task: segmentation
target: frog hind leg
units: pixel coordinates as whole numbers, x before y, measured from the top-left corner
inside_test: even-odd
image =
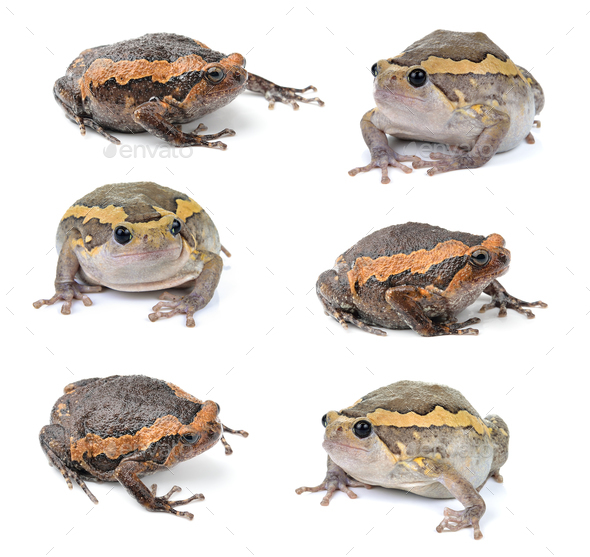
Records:
[[[168,97],[166,102],[154,97],[141,105],[134,111],[133,116],[134,121],[141,125],[146,131],[176,147],[200,146],[224,150],[228,147],[225,143],[211,140],[226,136],[235,136],[235,131],[227,128],[215,134],[201,135],[197,133],[208,129],[201,123],[192,133],[184,133],[180,127],[170,123],[174,114],[180,107],[179,103]]]
[[[207,305],[213,296],[219,281],[223,266],[223,262],[220,256],[212,253],[210,260],[206,263],[196,280],[194,289],[187,295],[183,296],[178,296],[165,292],[160,297],[162,301],[156,304],[153,308],[153,313],[149,314],[148,318],[154,322],[161,318],[169,318],[180,313],[186,313],[186,323],[187,327],[195,327],[194,313]]]
[[[326,477],[319,485],[313,487],[303,486],[296,489],[296,494],[301,494],[305,492],[310,492],[314,493],[320,491],[327,491],[320,504],[323,506],[328,506],[333,495],[338,490],[347,494],[350,499],[354,499],[358,497],[349,487],[363,487],[370,490],[373,486],[358,481],[351,477],[341,468],[328,457]]]
[[[316,293],[324,309],[325,314],[334,318],[343,328],[347,329],[349,323],[366,332],[380,336],[387,336],[386,332],[371,326],[356,317],[350,312],[341,308],[337,300],[341,299],[348,302],[347,305],[351,306],[352,302],[350,292],[345,292],[338,283],[332,287],[330,278],[338,277],[333,269],[321,274],[316,284]]]
[[[474,486],[453,468],[446,464],[427,458],[419,457],[409,461],[402,461],[402,465],[420,475],[438,482],[445,486],[451,495],[464,505],[465,509],[459,512],[449,508],[444,508],[444,518],[435,530],[440,533],[445,530],[454,531],[473,526],[475,540],[483,537],[478,523],[486,510],[485,502]]]
[[[59,470],[67,483],[69,489],[73,489],[72,480],[74,480],[82,489],[93,503],[98,504],[98,500],[96,498],[88,488],[78,472],[72,469],[69,456],[69,445],[63,427],[57,424],[51,424],[43,427],[40,432],[39,437],[40,444],[48,459],[50,464]]]
[[[533,319],[535,315],[532,311],[523,308],[529,307],[538,308],[546,308],[547,304],[539,300],[534,302],[526,302],[510,295],[505,289],[497,280],[493,280],[490,284],[483,292],[492,297],[491,302],[482,306],[479,311],[481,313],[494,308],[499,308],[498,317],[505,317],[507,314],[507,309],[512,309],[525,316],[529,319]]]
[[[508,458],[509,438],[510,436],[508,427],[505,421],[499,415],[489,415],[483,420],[490,430],[493,449],[493,459],[490,471],[489,476],[499,483],[503,483],[503,478],[500,473],[500,469],[506,462]]]
[[[300,109],[296,101],[307,103],[317,102],[318,106],[323,106],[324,102],[317,97],[309,98],[303,97],[298,93],[304,93],[311,90],[315,92],[317,88],[311,85],[305,88],[301,89],[280,86],[268,80],[249,72],[246,88],[253,92],[262,94],[269,103],[268,108],[273,109],[276,102],[280,102],[286,104],[290,104],[294,110]]]
[[[414,168],[429,168],[427,173],[431,176],[440,173],[463,169],[471,169],[481,167],[493,157],[510,128],[510,117],[505,113],[489,106],[479,104],[461,108],[458,112],[463,116],[484,127],[470,151],[461,153],[457,152],[448,155],[437,151],[430,154],[431,161],[420,160],[412,163]]]
[[[71,77],[65,76],[56,81],[54,88],[54,97],[57,103],[61,106],[65,113],[66,117],[78,125],[80,130],[81,135],[85,135],[87,127],[91,128],[111,142],[117,145],[120,144],[120,140],[108,133],[97,123],[91,118],[87,117],[84,112],[79,94],[75,93],[71,85]]]
[[[423,336],[429,337],[433,336],[454,335],[478,335],[478,329],[463,328],[481,321],[477,318],[473,318],[463,322],[455,322],[449,321],[445,323],[441,323],[435,322],[428,317],[421,306],[416,300],[416,298],[422,299],[428,297],[428,292],[420,289],[414,286],[399,286],[389,288],[385,294],[385,299],[407,324],[411,328]]]
[[[157,489],[157,485],[153,483],[150,489],[139,479],[139,475],[150,473],[155,471],[161,467],[157,463],[148,462],[122,461],[115,470],[113,475],[120,482],[130,495],[136,499],[143,507],[150,511],[157,512],[165,512],[192,520],[194,516],[191,512],[182,512],[178,511],[173,507],[184,505],[196,500],[204,500],[203,494],[195,494],[188,498],[182,500],[170,501],[170,497],[182,489],[178,486],[173,486],[171,490],[165,495],[159,497],[156,495]]]

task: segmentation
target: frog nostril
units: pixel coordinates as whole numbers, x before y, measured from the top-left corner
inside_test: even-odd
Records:
[[[337,428],[337,432],[341,432],[342,431],[342,427],[341,426]]]
[[[143,241],[147,241],[148,237],[148,235],[146,234],[144,234],[143,239]]]

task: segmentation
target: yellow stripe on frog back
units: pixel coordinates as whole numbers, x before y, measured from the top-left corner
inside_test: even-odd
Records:
[[[480,62],[475,62],[468,60],[463,60],[455,61],[451,59],[432,56],[418,64],[422,67],[430,74],[445,73],[459,75],[471,73],[476,74],[500,74],[510,76],[520,76],[524,81],[524,77],[516,65],[509,59],[503,61],[493,55],[488,53],[485,59]]]
[[[190,198],[186,200],[181,199],[177,199],[176,201],[178,209],[177,210],[176,215],[183,220],[185,220],[194,214],[202,212],[202,207],[197,203]]]
[[[367,418],[376,426],[414,427],[446,426],[457,428],[472,427],[479,435],[490,435],[489,429],[480,418],[474,416],[465,410],[461,410],[456,413],[452,413],[440,406],[436,406],[434,410],[425,415],[421,415],[414,412],[402,413],[389,411],[379,408],[371,413],[367,414]]]
[[[114,229],[116,225],[124,221],[128,216],[122,207],[115,207],[114,205],[110,205],[104,208],[75,205],[68,209],[62,218],[62,222],[69,217],[84,218],[83,225],[93,218],[97,218],[101,224],[111,224],[112,228]]]

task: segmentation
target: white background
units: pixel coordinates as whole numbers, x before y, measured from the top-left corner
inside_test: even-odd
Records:
[[[588,202],[588,73],[585,65],[590,20],[588,3],[562,2],[551,8],[449,6],[441,2],[348,4],[228,2],[181,2],[9,3],[2,8],[3,74],[3,208],[4,376],[3,512],[8,531],[28,555],[180,554],[285,555],[377,555],[410,551],[445,556],[472,550],[481,554],[569,555],[586,528],[587,488],[587,337],[590,305],[587,220]],[[370,66],[377,60],[398,54],[409,44],[437,28],[485,32],[519,64],[531,70],[545,89],[546,103],[534,146],[523,143],[479,169],[428,177],[423,169],[408,175],[391,168],[391,184],[382,186],[378,170],[351,178],[346,171],[370,161],[357,122],[372,105]],[[460,510],[458,501],[430,500],[388,489],[359,490],[355,501],[338,492],[328,508],[320,507],[321,494],[295,495],[295,487],[320,483],[326,472],[320,418],[327,410],[344,408],[371,390],[401,379],[436,381],[458,388],[484,416],[491,408],[509,423],[512,444],[502,486],[491,480],[482,491],[488,509],[481,523],[484,539],[475,543],[472,530],[440,534],[435,531],[446,505]],[[70,317],[59,314],[59,305],[33,310],[32,301],[52,295],[56,259],[53,236],[62,214],[77,199],[105,183],[150,180],[190,194],[212,214],[224,244],[231,252],[212,303],[196,315],[197,328],[187,329],[181,316],[151,324],[146,318],[159,293],[131,294],[110,291],[92,295],[93,307],[75,303]],[[104,152],[109,143],[90,129],[84,138],[52,99],[52,85],[82,49],[160,31],[189,35],[220,51],[244,53],[251,71],[282,84],[298,87],[314,84],[326,106],[302,105],[298,113],[283,104],[269,111],[263,98],[246,92],[227,107],[202,119],[212,133],[228,126],[236,130],[225,152],[205,149],[174,151],[152,136],[116,134],[128,151]],[[477,234],[502,233],[514,258],[510,272],[501,280],[510,293],[527,300],[541,299],[550,305],[530,321],[512,311],[504,320],[494,311],[483,314],[478,337],[422,338],[412,331],[390,331],[386,339],[344,328],[323,313],[314,291],[316,278],[338,255],[371,230],[413,220]],[[195,514],[194,522],[144,510],[117,484],[90,484],[101,504],[94,506],[77,486],[71,493],[39,448],[37,437],[63,387],[73,380],[115,374],[145,374],[172,381],[195,396],[220,402],[224,424],[251,432],[249,439],[229,437],[235,453],[227,459],[220,444],[196,459],[153,477],[163,494],[174,484],[206,495],[206,501],[183,508]],[[473,317],[487,296],[459,316]]]

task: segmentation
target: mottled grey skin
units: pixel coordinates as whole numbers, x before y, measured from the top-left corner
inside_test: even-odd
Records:
[[[187,296],[173,296],[165,292],[149,317],[151,321],[181,313],[187,313],[187,326],[195,326],[193,315],[210,301],[218,284],[223,265],[220,255],[222,248],[217,230],[207,213],[189,197],[182,193],[151,182],[135,182],[102,186],[75,202],[62,219],[58,228],[56,242],[59,255],[56,276],[56,294],[50,300],[39,300],[34,306],[50,305],[59,300],[65,301],[62,313],[69,314],[73,298],[82,300],[86,306],[92,304],[86,293],[100,291],[102,286],[122,291],[147,291],[178,287],[191,287],[192,291]],[[121,227],[131,232],[129,243],[121,244],[117,239],[116,232]],[[177,232],[175,226],[181,226]]]
[[[99,502],[86,486],[85,481],[119,481],[133,497],[148,510],[169,513],[192,520],[192,513],[175,511],[174,507],[205,498],[201,494],[196,494],[184,500],[170,501],[170,496],[182,489],[176,485],[164,496],[156,497],[156,484],[149,489],[139,478],[173,466],[203,453],[221,440],[226,448],[226,454],[232,454],[223,436],[223,430],[246,437],[248,433],[224,428],[218,417],[219,406],[213,401],[202,402],[170,383],[140,375],[133,375],[81,380],[65,387],[63,396],[57,400],[52,410],[50,424],[42,428],[39,436],[40,444],[50,463],[60,471],[71,490],[73,479],[94,503]]]
[[[148,132],[174,146],[201,146],[226,149],[225,143],[210,140],[225,136],[234,136],[235,132],[227,128],[216,134],[198,135],[207,128],[201,124],[191,133],[183,133],[179,125],[187,123],[227,105],[246,89],[263,94],[272,108],[275,102],[284,102],[298,108],[297,102],[324,104],[319,98],[302,98],[298,93],[316,89],[312,86],[302,89],[282,87],[245,70],[246,59],[239,53],[226,55],[211,49],[202,43],[191,38],[169,33],[157,33],[85,50],[70,64],[65,75],[57,80],[54,86],[54,97],[69,119],[78,124],[83,135],[87,125],[115,144],[121,143],[104,129],[128,133]]]
[[[316,286],[316,292],[326,312],[346,328],[349,323],[374,334],[385,335],[378,327],[394,329],[413,329],[423,336],[477,334],[477,329],[463,328],[480,321],[477,317],[461,323],[456,323],[456,316],[485,293],[492,297],[491,302],[482,307],[481,312],[496,307],[500,309],[499,316],[506,316],[506,309],[512,309],[531,318],[535,315],[524,307],[547,307],[542,301],[529,303],[510,296],[496,279],[508,271],[511,258],[510,251],[504,247],[504,239],[497,234],[482,236],[445,229],[423,223],[406,223],[385,228],[366,236],[337,258],[334,267],[319,276]],[[382,261],[400,256],[411,256],[420,255],[422,269],[402,267],[384,276],[371,275],[366,281],[354,279],[364,261]],[[452,255],[440,256],[448,242],[455,242],[458,247]],[[490,260],[484,265],[478,264],[475,254],[486,252]],[[408,259],[409,264],[417,265],[417,259]]]
[[[407,173],[412,170],[400,162],[412,162],[414,168],[430,168],[428,175],[464,168],[482,167],[497,152],[510,150],[526,137],[528,143],[534,143],[530,130],[544,103],[543,89],[529,72],[515,65],[504,52],[483,33],[466,33],[438,30],[411,45],[399,56],[377,62],[373,67],[375,108],[366,113],[361,122],[363,136],[371,152],[372,161],[369,165],[351,170],[350,176],[378,167],[382,169],[382,183],[389,183],[388,166],[395,166]],[[432,161],[424,161],[417,157],[399,155],[388,146],[386,133],[400,139],[444,143],[451,147],[451,156],[436,152],[431,154]],[[409,77],[415,70],[423,70],[428,77],[421,85],[413,85]]]
[[[478,493],[490,476],[502,482],[499,472],[508,457],[509,431],[504,421],[493,414],[483,419],[459,392],[447,386],[413,381],[400,381],[369,393],[352,406],[339,412],[330,411],[322,418],[326,429],[323,447],[328,454],[328,471],[324,482],[315,487],[301,487],[296,492],[328,490],[321,504],[327,506],[335,490],[342,490],[352,498],[357,498],[350,486],[364,487],[379,486],[407,491],[430,498],[456,498],[466,507],[460,512],[445,509],[445,518],[436,530],[440,532],[446,529],[453,531],[473,525],[476,540],[482,537],[478,522],[485,511],[485,503]],[[354,430],[360,422],[370,423],[370,433],[362,438]]]

